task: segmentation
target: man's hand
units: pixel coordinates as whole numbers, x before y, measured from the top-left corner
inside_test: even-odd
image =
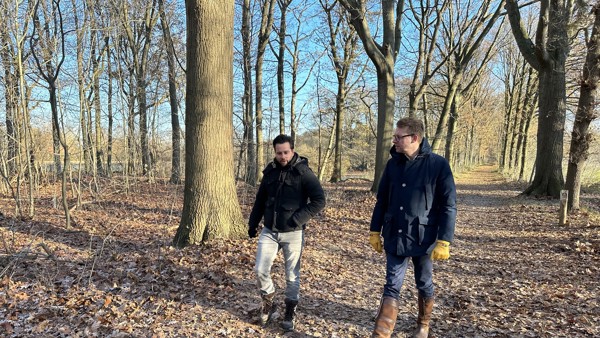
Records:
[[[380,232],[372,231],[371,230],[369,237],[369,241],[371,245],[376,252],[381,253],[383,248]]]
[[[449,250],[450,243],[446,241],[441,240],[437,240],[436,245],[432,253],[432,259],[435,260],[445,260],[449,258],[450,257]]]
[[[250,238],[254,238],[257,237],[257,229],[252,227],[249,227],[248,232],[248,234]]]

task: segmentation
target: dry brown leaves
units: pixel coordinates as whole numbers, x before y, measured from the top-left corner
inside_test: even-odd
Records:
[[[4,215],[0,221],[0,336],[17,337],[369,337],[384,278],[385,258],[370,249],[367,238],[369,220],[374,201],[368,182],[353,180],[334,185],[326,185],[329,206],[307,229],[303,266],[302,293],[296,332],[286,334],[279,329],[277,319],[265,328],[258,326],[256,317],[259,299],[253,269],[256,240],[219,240],[206,245],[177,250],[169,246],[178,224],[182,202],[182,186],[136,182],[127,194],[116,181],[104,183],[96,198],[85,196],[82,208],[73,211],[74,226],[65,230],[62,210],[52,206],[57,187],[49,187],[40,197],[34,220],[20,219],[9,215],[15,206],[6,196],[0,204]],[[599,275],[600,221],[597,214],[581,212],[572,217],[570,226],[557,226],[558,202],[551,200],[525,199],[517,195],[524,187],[506,182],[488,166],[458,177],[458,223],[449,261],[435,263],[436,302],[432,323],[432,333],[438,337],[594,337],[600,335]],[[406,337],[416,325],[416,291],[409,271],[403,291],[395,336]],[[273,268],[273,275],[280,295],[276,301],[282,310],[284,282],[282,260],[279,256]],[[246,216],[253,201],[254,189],[240,185],[239,197]],[[597,203],[598,196],[584,195],[583,203]]]

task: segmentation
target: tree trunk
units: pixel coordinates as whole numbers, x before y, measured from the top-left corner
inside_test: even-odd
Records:
[[[563,156],[563,139],[566,111],[566,91],[565,68],[566,58],[570,51],[568,31],[568,27],[572,11],[569,1],[561,0],[545,0],[540,3],[540,15],[534,44],[525,32],[516,0],[506,0],[506,8],[515,40],[522,54],[527,61],[539,74],[539,116],[538,120],[535,174],[532,184],[523,192],[528,195],[559,197],[563,184],[562,160]]]
[[[569,191],[568,210],[575,210],[579,209],[579,201],[581,182],[581,174],[585,163],[589,155],[589,148],[593,138],[589,130],[589,126],[592,121],[598,118],[597,104],[596,100],[600,78],[600,49],[598,45],[600,42],[600,3],[596,3],[593,8],[593,13],[595,17],[592,33],[587,45],[588,50],[585,63],[583,69],[583,75],[580,88],[580,95],[571,140],[566,183],[566,187]]]
[[[462,95],[460,87],[455,94],[451,104],[448,125],[448,129],[446,137],[445,150],[445,157],[449,162],[449,163],[453,164],[452,157],[453,159],[454,141],[455,131],[458,123],[459,115],[459,107],[462,103]]]
[[[394,66],[399,49],[402,35],[401,23],[404,5],[404,0],[382,0],[383,34],[383,43],[379,44],[375,42],[371,34],[366,17],[366,1],[359,1],[340,0],[340,2],[350,14],[350,20],[362,42],[364,49],[376,68],[378,95],[378,116],[376,148],[374,180],[371,189],[375,193],[378,189],[380,180],[388,158],[391,145],[396,94],[394,80]]]
[[[186,0],[187,38],[186,134],[185,140],[186,144],[185,181],[184,203],[181,221],[173,242],[176,247],[183,247],[189,244],[196,244],[217,238],[243,238],[247,233],[237,198],[232,157],[233,149],[232,141],[233,131],[232,113],[233,109],[233,31],[234,1]]]
[[[565,118],[566,90],[565,77],[564,73],[556,70],[545,70],[540,72],[539,97],[539,108],[540,114],[538,120],[535,176],[531,185],[526,189],[524,193],[530,195],[546,195],[558,198],[563,185],[562,161],[563,155],[563,139]],[[564,71],[564,63],[562,68]]]
[[[393,63],[386,67],[381,71],[377,70],[378,96],[378,121],[377,128],[376,151],[374,180],[370,191],[374,192],[378,191],[380,181],[386,164],[389,157],[389,152],[391,145],[390,139],[394,128],[394,112],[396,95],[395,90]]]
[[[243,145],[246,151],[246,162],[244,178],[245,182],[251,185],[255,185],[257,180],[256,175],[256,146],[254,143],[254,131],[253,126],[254,116],[252,90],[252,67],[251,62],[252,58],[251,37],[251,21],[250,0],[244,0],[242,6],[242,27],[241,32],[242,36],[243,56],[244,91],[243,102],[243,108],[244,112],[243,122],[244,134]]]
[[[261,27],[258,36],[258,40],[256,61],[256,65],[255,69],[256,75],[255,91],[256,95],[256,107],[255,111],[256,117],[256,178],[258,183],[262,178],[262,171],[264,168],[264,156],[263,141],[262,120],[263,116],[262,109],[262,87],[263,77],[262,70],[265,50],[268,44],[270,32],[271,32],[273,21],[273,16],[275,0],[264,0],[261,9],[262,13],[261,18]]]
[[[528,137],[532,119],[536,111],[537,105],[537,97],[538,97],[537,93],[534,93],[530,106],[529,105],[523,133],[523,144],[521,150],[521,159],[519,177],[519,181],[523,180],[526,160],[527,151]]]
[[[180,152],[180,142],[181,134],[179,122],[178,102],[177,97],[175,60],[173,42],[164,7],[164,0],[158,0],[160,15],[161,26],[163,34],[163,40],[167,56],[168,75],[169,95],[169,99],[171,112],[172,144],[172,155],[171,168],[170,183],[177,184],[181,183],[180,166],[180,161],[181,157]]]
[[[106,170],[108,176],[112,176],[112,156],[113,134],[113,104],[112,100],[113,90],[112,78],[113,78],[112,72],[111,59],[111,50],[110,47],[107,51],[107,71],[108,75],[107,104],[108,125],[107,136],[107,163]],[[106,44],[108,44],[108,37],[106,37]]]
[[[277,59],[277,78],[278,100],[279,122],[279,134],[285,134],[285,76],[284,71],[285,59],[286,41],[287,19],[286,17],[287,13],[287,9],[292,0],[280,0],[278,2],[280,10],[280,24],[278,34],[279,49],[278,53],[274,55]]]
[[[333,172],[331,177],[330,182],[334,183],[342,181],[342,146],[343,126],[345,117],[345,113],[344,98],[346,97],[345,88],[344,89],[345,83],[338,82],[338,92],[336,98],[336,108],[335,133],[335,145],[334,147],[335,151]]]

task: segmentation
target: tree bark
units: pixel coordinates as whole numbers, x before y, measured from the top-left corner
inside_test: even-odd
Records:
[[[163,34],[163,41],[166,51],[167,56],[169,96],[172,134],[172,149],[171,168],[170,183],[177,184],[181,183],[180,167],[181,157],[180,144],[181,134],[179,120],[177,93],[175,59],[175,53],[172,39],[170,29],[168,24],[164,6],[164,0],[158,0],[158,3],[160,15],[161,26]]]
[[[247,184],[254,185],[257,181],[257,172],[256,167],[257,163],[256,154],[256,146],[254,142],[254,131],[253,127],[254,119],[252,81],[252,67],[251,63],[252,59],[251,36],[251,21],[250,0],[244,0],[242,4],[242,26],[241,30],[243,51],[242,60],[244,79],[243,114],[243,126],[244,130],[243,145],[246,155],[246,161],[244,179]]]
[[[535,175],[532,183],[523,193],[528,195],[543,196],[559,198],[563,183],[562,161],[563,155],[563,137],[566,113],[566,95],[565,62],[570,49],[569,45],[568,26],[572,9],[568,0],[540,0],[540,14],[535,39],[535,43],[530,39],[521,22],[520,11],[516,0],[506,0],[506,8],[512,31],[516,42],[522,54],[527,61],[539,74],[539,112],[537,135],[537,146],[535,166]]]
[[[182,218],[173,242],[176,247],[183,247],[189,244],[196,244],[217,238],[243,238],[246,234],[246,229],[238,202],[234,177],[233,147],[232,143],[233,129],[232,115],[233,107],[233,31],[234,1],[186,0],[187,38],[186,135],[185,191]]]
[[[394,67],[401,40],[401,21],[404,4],[404,0],[382,0],[383,32],[383,44],[378,44],[372,37],[366,17],[366,1],[340,0],[340,2],[350,14],[351,22],[362,42],[364,49],[376,68],[378,95],[378,116],[374,180],[370,191],[376,192],[379,187],[379,182],[389,156],[388,152],[391,147],[391,143],[396,95],[394,77]]]
[[[579,202],[581,182],[581,175],[585,163],[589,155],[589,148],[593,138],[589,130],[589,126],[592,121],[598,118],[597,104],[596,99],[598,95],[598,86],[600,82],[600,49],[598,45],[600,42],[600,1],[593,6],[592,12],[595,18],[591,36],[587,44],[587,54],[583,70],[583,75],[580,87],[580,94],[571,140],[566,182],[566,187],[569,192],[568,206],[568,210],[576,210],[580,207]]]
[[[255,69],[256,75],[255,92],[256,98],[256,107],[255,111],[256,117],[256,178],[258,183],[262,178],[262,171],[264,168],[264,156],[263,139],[262,120],[263,116],[262,107],[262,92],[264,54],[267,46],[273,23],[273,15],[275,4],[275,0],[263,0],[261,8],[261,25],[258,37],[257,48],[256,65]]]

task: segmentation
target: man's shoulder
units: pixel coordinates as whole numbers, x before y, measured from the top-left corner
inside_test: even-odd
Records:
[[[263,174],[264,175],[265,175],[276,169],[277,166],[274,161],[270,161],[265,167],[262,172]]]
[[[313,172],[308,163],[308,158],[299,156],[298,161],[294,164],[294,168],[300,175],[304,175],[308,173],[313,173]]]
[[[441,155],[431,152],[425,155],[425,158],[429,159],[431,162],[437,165],[445,163],[448,163],[447,159]]]

